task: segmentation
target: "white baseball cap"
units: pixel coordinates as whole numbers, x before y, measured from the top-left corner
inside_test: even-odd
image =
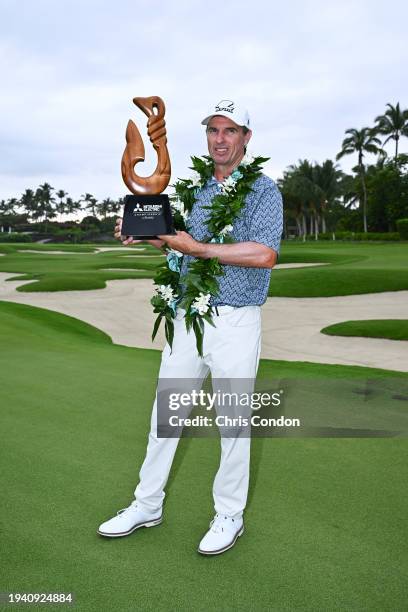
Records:
[[[235,101],[228,99],[223,99],[212,108],[210,114],[200,123],[203,125],[207,125],[213,116],[221,116],[229,118],[238,125],[247,127],[249,130],[250,124],[250,118],[247,110],[235,103]]]

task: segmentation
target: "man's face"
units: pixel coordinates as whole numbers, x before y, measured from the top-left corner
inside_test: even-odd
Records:
[[[221,116],[213,116],[207,127],[207,137],[209,153],[216,165],[225,166],[231,170],[239,164],[244,154],[244,148],[248,142],[253,133],[249,130],[245,135],[242,127],[234,123],[231,119]]]

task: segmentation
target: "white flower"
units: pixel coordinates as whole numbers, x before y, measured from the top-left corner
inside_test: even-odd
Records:
[[[232,177],[233,176],[229,176],[222,182],[221,186],[221,190],[223,194],[227,194],[231,192],[235,188],[236,182]]]
[[[170,285],[161,285],[157,287],[156,286],[156,290],[159,295],[163,298],[165,302],[169,305],[175,298],[173,291]]]
[[[225,236],[225,235],[233,230],[233,226],[231,225],[226,225],[221,231],[220,229],[219,235],[221,236]]]
[[[192,307],[196,309],[200,315],[204,314],[208,311],[209,307],[209,301],[211,297],[211,294],[205,294],[201,292],[200,292],[199,296],[196,298],[192,304]]]
[[[189,179],[191,182],[192,183],[190,187],[193,188],[201,186],[201,177],[199,173],[195,171],[193,171],[189,178]]]
[[[171,207],[175,212],[179,212],[185,221],[187,220],[188,216],[188,212],[185,208],[183,202],[180,200],[176,199],[171,201]]]
[[[184,206],[183,202],[177,199],[172,199],[171,202],[171,208],[175,211],[179,211],[180,213],[183,209],[184,211]]]
[[[240,163],[240,165],[247,165],[251,164],[255,160],[255,156],[251,153],[247,151],[244,156]]]

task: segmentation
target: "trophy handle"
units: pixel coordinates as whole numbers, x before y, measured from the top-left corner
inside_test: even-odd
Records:
[[[159,194],[165,190],[170,180],[171,172],[170,158],[166,145],[167,141],[164,117],[165,113],[165,106],[163,100],[157,96],[149,97],[134,97],[133,102],[148,116],[147,131],[158,158],[156,169],[149,177],[140,177],[135,173],[134,168],[137,163],[145,160],[145,149],[141,135],[135,123],[129,119],[126,131],[126,146],[122,158],[121,167],[123,180],[133,194],[145,194],[149,195]]]

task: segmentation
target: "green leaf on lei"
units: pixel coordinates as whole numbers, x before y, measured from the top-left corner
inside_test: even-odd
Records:
[[[165,319],[165,335],[171,349],[174,336],[174,319],[176,315],[176,306],[186,309],[185,324],[188,332],[192,328],[195,334],[198,354],[202,357],[204,330],[204,320],[215,327],[212,317],[212,309],[210,304],[207,311],[201,314],[194,308],[194,304],[201,294],[214,297],[219,293],[218,277],[223,275],[223,268],[217,257],[209,259],[194,259],[190,262],[186,273],[181,278],[179,272],[170,270],[167,261],[158,267],[154,282],[159,288],[162,284],[167,288],[171,288],[175,299],[172,303],[172,307],[158,294],[153,296],[151,300],[154,312],[158,314],[154,324],[152,340],[156,335],[163,318]],[[250,164],[241,164],[236,169],[235,182],[228,193],[220,193],[215,196],[210,205],[203,207],[211,210],[206,224],[210,235],[203,240],[207,242],[222,237],[224,244],[235,241],[231,235],[222,233],[225,227],[234,223],[241,213],[247,196],[252,190],[252,184],[261,175],[262,165],[270,158],[256,156]],[[191,179],[180,179],[173,185],[175,192],[171,199],[181,201],[187,214],[191,213],[195,202],[198,189]],[[191,169],[200,175],[200,183],[203,187],[214,174],[214,163],[210,156],[193,157]],[[180,211],[174,211],[173,216],[176,230],[186,230],[186,223]]]

